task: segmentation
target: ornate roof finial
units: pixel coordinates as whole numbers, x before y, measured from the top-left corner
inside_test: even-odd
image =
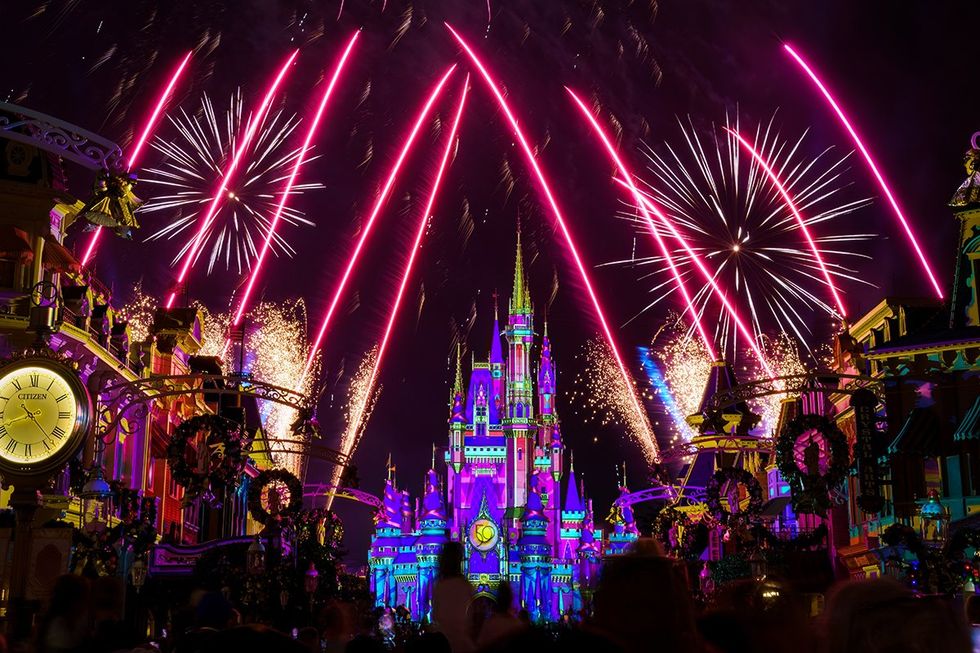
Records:
[[[512,294],[510,301],[510,312],[513,314],[520,314],[529,312],[531,311],[529,292],[525,276],[522,251],[520,223],[518,219],[516,246],[515,268]]]

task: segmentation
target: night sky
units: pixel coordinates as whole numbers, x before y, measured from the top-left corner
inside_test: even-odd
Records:
[[[364,27],[361,42],[317,141],[318,158],[303,173],[327,186],[297,201],[318,227],[286,230],[299,255],[270,262],[261,292],[266,300],[303,296],[317,325],[378,185],[427,89],[451,62],[468,66],[441,22],[450,21],[476,47],[503,83],[532,143],[546,143],[540,156],[590,268],[629,255],[634,235],[631,227],[614,216],[621,200],[607,164],[564,95],[563,84],[596,96],[623,126],[623,149],[638,163],[637,144],[677,138],[675,117],[691,115],[696,123],[711,123],[736,110],[744,122],[759,123],[777,111],[777,124],[789,134],[812,128],[808,148],[850,150],[850,142],[824,103],[779,48],[783,40],[798,45],[831,84],[885,170],[944,285],[950,284],[955,242],[954,220],[944,205],[962,178],[961,156],[979,123],[974,43],[980,12],[977,2],[907,3],[836,0],[821,2],[622,1],[492,0],[490,32],[484,0],[420,0],[413,3],[348,0],[338,21],[338,2],[300,0],[87,2],[83,0],[13,1],[4,4],[7,54],[0,63],[0,96],[94,131],[126,146],[173,64],[187,48],[201,47],[174,102],[192,109],[205,91],[220,103],[239,85],[253,103],[285,54],[298,45],[303,49],[280,102],[286,109],[306,115],[318,99],[323,75],[354,28]],[[516,222],[520,214],[538,320],[546,310],[559,371],[563,433],[602,515],[615,492],[615,463],[631,459],[631,486],[643,485],[642,457],[615,426],[596,430],[567,402],[584,342],[599,330],[505,123],[479,80],[475,80],[457,157],[449,171],[381,377],[383,392],[356,460],[364,489],[380,492],[386,456],[392,451],[401,482],[417,493],[434,443],[445,444],[453,325],[470,334],[466,342],[478,358],[487,355],[494,288],[506,295],[510,286]],[[428,129],[382,217],[324,351],[329,386],[319,413],[329,442],[342,426],[339,408],[350,372],[383,331],[402,261],[436,163],[438,130]],[[855,231],[883,234],[860,248],[875,259],[860,272],[878,288],[845,287],[850,310],[857,316],[884,295],[928,295],[928,288],[864,165],[855,159],[846,177],[852,193],[876,199],[872,207],[850,217]],[[99,254],[98,273],[121,297],[137,278],[159,294],[170,288],[176,243],[137,241],[114,241]],[[593,277],[625,352],[647,343],[665,317],[661,308],[619,328],[651,299],[634,268],[598,267]],[[199,272],[192,277],[190,293],[219,309],[240,279],[221,270],[207,279]],[[351,561],[363,560],[371,517],[363,507],[337,505],[346,522]],[[91,173],[70,167],[72,189],[85,197]],[[476,223],[470,238],[462,238],[464,202]],[[455,106],[451,98],[438,106],[440,119],[447,124]],[[830,322],[823,317],[813,328],[826,331]],[[559,291],[549,304],[556,277]]]

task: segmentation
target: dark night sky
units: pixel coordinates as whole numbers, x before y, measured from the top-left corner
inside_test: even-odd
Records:
[[[737,106],[743,120],[759,122],[779,109],[778,122],[788,134],[812,127],[811,148],[851,145],[823,103],[779,49],[783,40],[799,45],[833,86],[890,178],[944,284],[950,281],[955,230],[945,203],[963,175],[959,160],[971,134],[980,128],[975,58],[965,45],[975,41],[980,9],[974,1],[940,3],[662,0],[654,17],[647,2],[493,1],[494,18],[487,38],[484,0],[420,0],[412,4],[409,31],[392,46],[409,4],[391,0],[382,15],[379,3],[349,0],[339,22],[336,1],[110,2],[12,0],[4,4],[7,52],[0,65],[0,88],[13,102],[60,117],[125,144],[151,102],[154,91],[181,52],[202,42],[219,46],[194,60],[194,77],[177,96],[187,106],[195,105],[202,90],[221,100],[239,84],[253,98],[292,43],[308,42],[286,87],[285,106],[305,114],[319,93],[309,93],[353,27],[364,26],[363,39],[317,144],[321,158],[305,172],[328,187],[302,201],[317,228],[292,231],[298,258],[273,262],[263,288],[265,298],[304,297],[318,321],[376,185],[423,93],[449,62],[465,63],[441,23],[447,19],[464,32],[504,82],[532,142],[549,140],[541,159],[558,188],[569,222],[592,266],[627,255],[634,239],[630,227],[613,217],[619,201],[603,159],[571,110],[561,85],[595,93],[625,127],[623,150],[634,154],[640,137],[651,143],[676,136],[675,115],[715,122]],[[478,309],[468,343],[479,357],[488,347],[491,291],[509,288],[516,214],[520,205],[536,306],[543,310],[557,270],[559,293],[547,312],[565,393],[578,372],[575,357],[597,328],[511,139],[486,90],[476,81],[457,159],[451,169],[380,381],[385,388],[357,459],[364,489],[379,491],[387,452],[393,450],[401,479],[417,492],[433,441],[444,444],[451,323],[464,323]],[[429,131],[383,217],[324,353],[331,376],[348,371],[381,334],[405,249],[436,155],[437,134]],[[876,258],[861,274],[880,289],[848,288],[852,313],[859,314],[884,294],[926,294],[928,289],[864,168],[855,161],[848,176],[857,193],[877,197],[874,206],[852,217],[854,230],[884,235],[861,247]],[[632,485],[640,484],[641,455],[615,428],[586,427],[567,401],[560,404],[566,441],[575,449],[600,513],[614,494],[614,462],[635,459]],[[159,293],[170,287],[173,244],[113,242],[99,257],[99,274],[121,292],[138,277]],[[593,272],[613,323],[622,324],[650,299],[634,270],[606,266]],[[371,518],[366,511],[343,506],[352,560],[362,559]],[[206,282],[198,274],[190,292],[219,307],[238,279],[219,272]],[[646,343],[664,315],[656,311],[619,330],[623,349]],[[649,57],[615,54],[633,27],[650,46]],[[465,246],[458,233],[464,197],[477,221],[475,231]],[[320,411],[329,437],[340,427],[338,402],[324,401]],[[500,182],[504,157],[515,173],[516,188],[508,198]],[[73,187],[81,196],[91,179],[86,171],[71,170]],[[370,164],[359,168],[369,138],[375,154]],[[605,14],[598,27],[589,27],[597,5]],[[447,101],[438,109],[445,122],[454,107]],[[366,102],[357,104],[368,79],[372,90]],[[111,49],[107,62],[92,70],[93,63]],[[333,390],[341,397],[347,376]]]

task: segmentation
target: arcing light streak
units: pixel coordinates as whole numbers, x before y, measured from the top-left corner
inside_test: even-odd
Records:
[[[281,199],[270,223],[268,232],[257,258],[248,282],[239,301],[239,306],[234,316],[233,325],[238,326],[248,306],[248,301],[261,270],[262,265],[269,250],[277,227],[300,170],[305,161],[313,139],[332,93],[358,37],[359,31],[353,34],[336,66],[322,97],[292,171],[285,184]]]
[[[892,193],[883,175],[874,161],[871,155],[842,109],[830,92],[806,61],[788,44],[784,44],[784,48],[809,77],[830,105],[862,154],[901,224],[919,259],[921,265],[939,298],[943,299],[943,291],[936,278],[896,199]]]
[[[135,143],[127,164],[128,170],[132,170],[136,165],[140,154],[170,97],[177,82],[184,70],[192,55],[192,51],[188,51],[183,59],[171,77],[163,92],[160,96],[139,137]],[[99,225],[92,235],[88,246],[81,260],[82,265],[86,266],[93,256],[102,229]]]
[[[294,50],[281,68],[262,101],[257,112],[251,119],[245,132],[233,154],[232,160],[224,172],[222,180],[208,209],[201,221],[201,226],[186,257],[177,279],[177,288],[183,283],[196,258],[208,229],[211,225],[225,194],[226,189],[254,136],[265,117],[280,85],[300,50]],[[171,308],[178,292],[175,288],[169,295],[165,305],[167,309]]]
[[[539,183],[540,188],[562,233],[593,306],[607,342],[612,352],[626,387],[629,388],[633,406],[640,420],[645,426],[645,438],[653,459],[647,462],[655,462],[658,457],[658,447],[646,413],[640,403],[635,384],[623,361],[588,275],[560,209],[533,151],[506,100],[489,73],[475,53],[466,42],[447,22],[446,26],[460,44],[480,73],[511,126],[513,133],[520,143],[530,166]]]
[[[431,109],[456,66],[452,65],[447,71],[433,89],[417,117],[411,131],[406,139],[383,187],[379,193],[368,219],[362,228],[360,237],[343,274],[336,288],[332,299],[315,340],[311,347],[307,364],[302,376],[304,380],[312,366],[340,299],[346,287],[347,282],[376,220],[388,197],[402,165],[413,145],[418,134],[429,115]]]
[[[672,273],[677,288],[680,292],[686,304],[687,308],[707,350],[713,360],[717,357],[713,343],[699,318],[699,314],[674,262],[671,254],[654,223],[649,211],[642,201],[640,192],[634,183],[632,173],[628,170],[611,142],[592,113],[584,103],[569,87],[565,89],[590,123],[623,177],[627,182],[636,204]]]
[[[341,452],[348,455],[356,448],[360,436],[363,432],[363,422],[367,407],[373,394],[372,390],[380,370],[382,361],[414,263],[428,224],[440,187],[443,176],[449,162],[463,113],[469,82],[469,76],[467,76],[462,89],[457,110],[435,178],[425,207],[420,217],[416,234],[405,265],[395,300],[390,311],[388,323],[376,355],[373,368],[368,380],[368,391],[363,393],[360,405],[356,407],[348,428],[352,436],[349,440],[351,445],[350,450]]]
[[[715,276],[707,268],[701,259],[690,246],[673,224],[653,202],[641,191],[640,199],[671,233],[684,249],[691,260],[699,270],[704,278],[731,316],[738,329],[749,344],[760,364],[770,378],[775,378],[775,374],[768,363],[753,334],[746,326],[735,308],[715,280]],[[617,178],[616,181],[625,187],[629,187],[626,181]]]
[[[734,129],[725,126],[726,131],[733,136],[761,167],[782,198],[785,204],[795,218],[817,262],[842,317],[847,317],[846,309],[815,242],[812,237],[804,219],[794,201],[774,170],[756,148]]]

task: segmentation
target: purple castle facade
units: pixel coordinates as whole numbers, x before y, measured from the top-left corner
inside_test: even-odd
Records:
[[[631,511],[614,511],[613,532],[604,552],[602,532],[595,528],[590,500],[586,501],[563,443],[556,407],[557,377],[546,323],[537,360],[532,306],[518,237],[514,279],[506,324],[502,331],[496,314],[486,361],[473,362],[468,384],[464,386],[460,355],[452,392],[444,485],[435,469],[428,472],[424,497],[414,510],[408,492],[399,491],[393,479],[387,481],[370,553],[370,586],[379,607],[407,606],[416,620],[430,619],[432,587],[438,574],[438,553],[446,540],[461,542],[465,551],[463,571],[478,593],[493,596],[500,581],[509,581],[521,606],[536,620],[557,620],[566,612],[587,609],[602,555],[622,552],[638,536]]]

